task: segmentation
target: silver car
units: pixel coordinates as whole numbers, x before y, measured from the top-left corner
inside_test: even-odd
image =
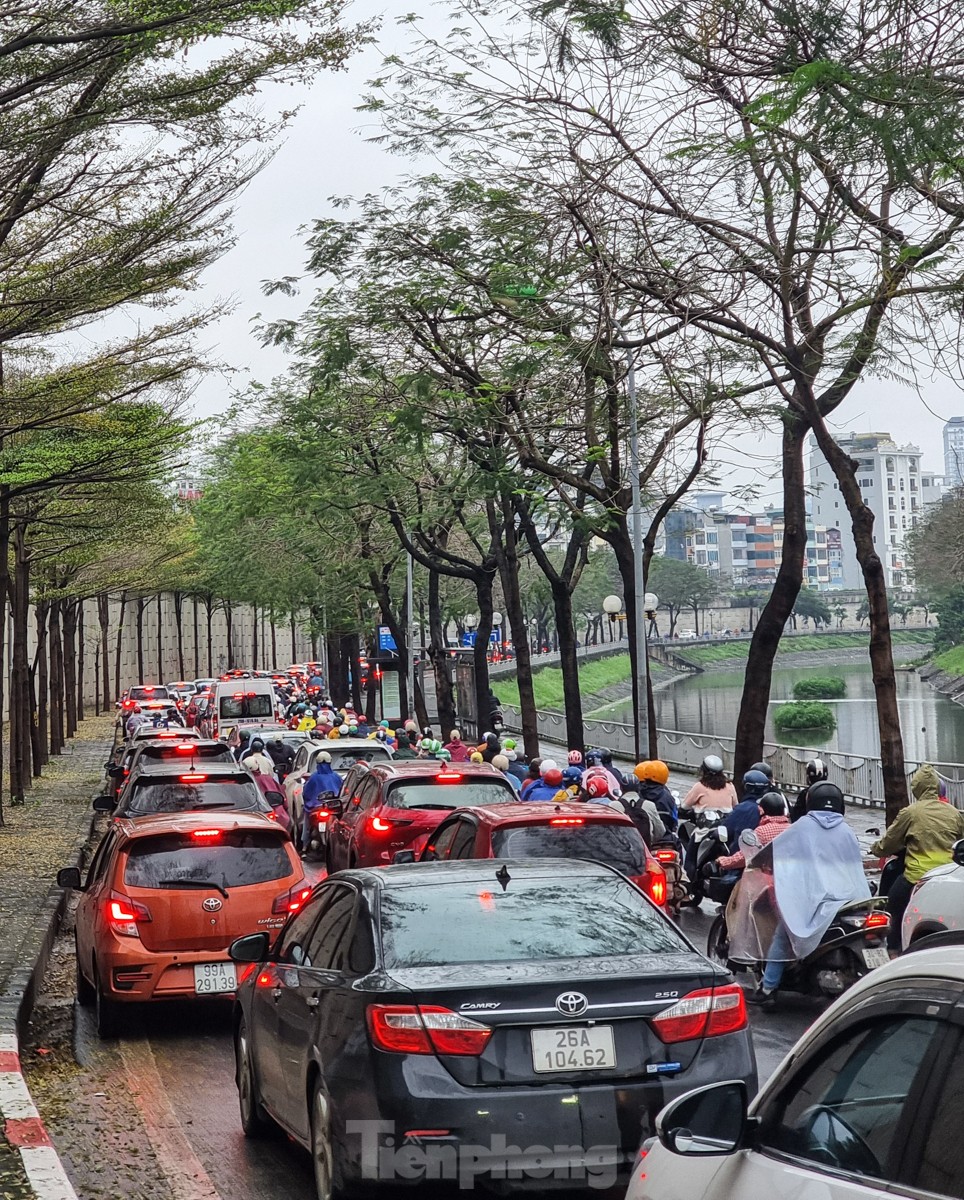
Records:
[[[903,918],[901,934],[904,949],[930,935],[946,931],[964,929],[964,840],[957,842],[953,848],[953,862],[928,871],[915,886]]]
[[[358,738],[308,740],[298,750],[290,772],[283,783],[288,811],[296,828],[300,828],[302,817],[302,790],[305,780],[314,770],[318,754],[325,750],[332,756],[331,768],[343,777],[349,768],[359,761],[384,761],[392,758],[392,750],[376,739]]]

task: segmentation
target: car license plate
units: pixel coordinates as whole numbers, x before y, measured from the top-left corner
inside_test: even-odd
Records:
[[[531,1045],[534,1071],[538,1073],[557,1072],[611,1068],[616,1066],[613,1031],[611,1026],[595,1026],[591,1027],[559,1027],[531,1030]]]
[[[199,995],[232,992],[236,990],[237,986],[236,969],[234,964],[229,962],[197,964],[194,966],[195,992]]]
[[[863,949],[862,953],[866,967],[872,969],[886,965],[891,961],[887,948],[873,948],[871,949]]]

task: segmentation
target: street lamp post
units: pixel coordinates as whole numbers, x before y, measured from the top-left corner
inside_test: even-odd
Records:
[[[639,442],[637,397],[634,364],[631,347],[626,345],[627,389],[630,428],[629,463],[631,487],[631,511],[633,527],[634,592],[633,617],[637,664],[637,669],[633,679],[633,690],[635,725],[635,744],[637,759],[642,758],[644,745],[648,754],[649,741],[648,666],[645,641],[644,608],[644,575]],[[615,320],[612,325],[620,337],[626,342],[626,336],[621,326]]]
[[[623,600],[618,596],[612,594],[605,597],[602,604],[603,610],[609,619],[610,633],[610,641],[615,643],[615,621],[617,614],[621,612],[623,607]]]

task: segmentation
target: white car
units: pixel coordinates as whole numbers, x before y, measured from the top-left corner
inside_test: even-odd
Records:
[[[297,752],[291,770],[283,783],[287,807],[292,820],[299,828],[302,820],[302,790],[305,778],[313,772],[318,754],[322,751],[330,752],[332,769],[343,776],[358,761],[388,760],[393,756],[388,747],[378,740],[363,738],[315,739],[303,743]]]
[[[750,1106],[743,1081],[725,1081],[690,1092],[666,1106],[656,1119],[656,1138],[644,1144],[634,1169],[626,1200],[892,1200],[896,1197],[964,1197],[964,1140],[961,1136],[961,1113],[964,1100],[964,1038],[961,1034],[960,1003],[964,990],[964,935],[948,934],[944,947],[915,951],[867,974],[829,1008],[800,1039]]]
[[[953,848],[953,863],[929,870],[915,886],[903,918],[901,933],[903,949],[922,938],[945,931],[964,929],[964,841],[958,841]]]

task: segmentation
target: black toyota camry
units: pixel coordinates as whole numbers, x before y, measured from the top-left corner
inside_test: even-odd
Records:
[[[638,888],[614,870],[591,862],[481,860],[422,864],[342,872],[322,882],[269,948],[267,933],[235,941],[230,955],[243,964],[234,1020],[241,1117],[245,1133],[254,1137],[275,1123],[311,1151],[320,1200],[362,1186],[447,1182],[463,1188],[478,1183],[525,1188],[608,1186],[630,1170],[640,1142],[653,1132],[655,1116],[670,1098],[705,1083],[744,1078],[755,1091],[755,1063],[742,992],[727,972],[700,954]]]

